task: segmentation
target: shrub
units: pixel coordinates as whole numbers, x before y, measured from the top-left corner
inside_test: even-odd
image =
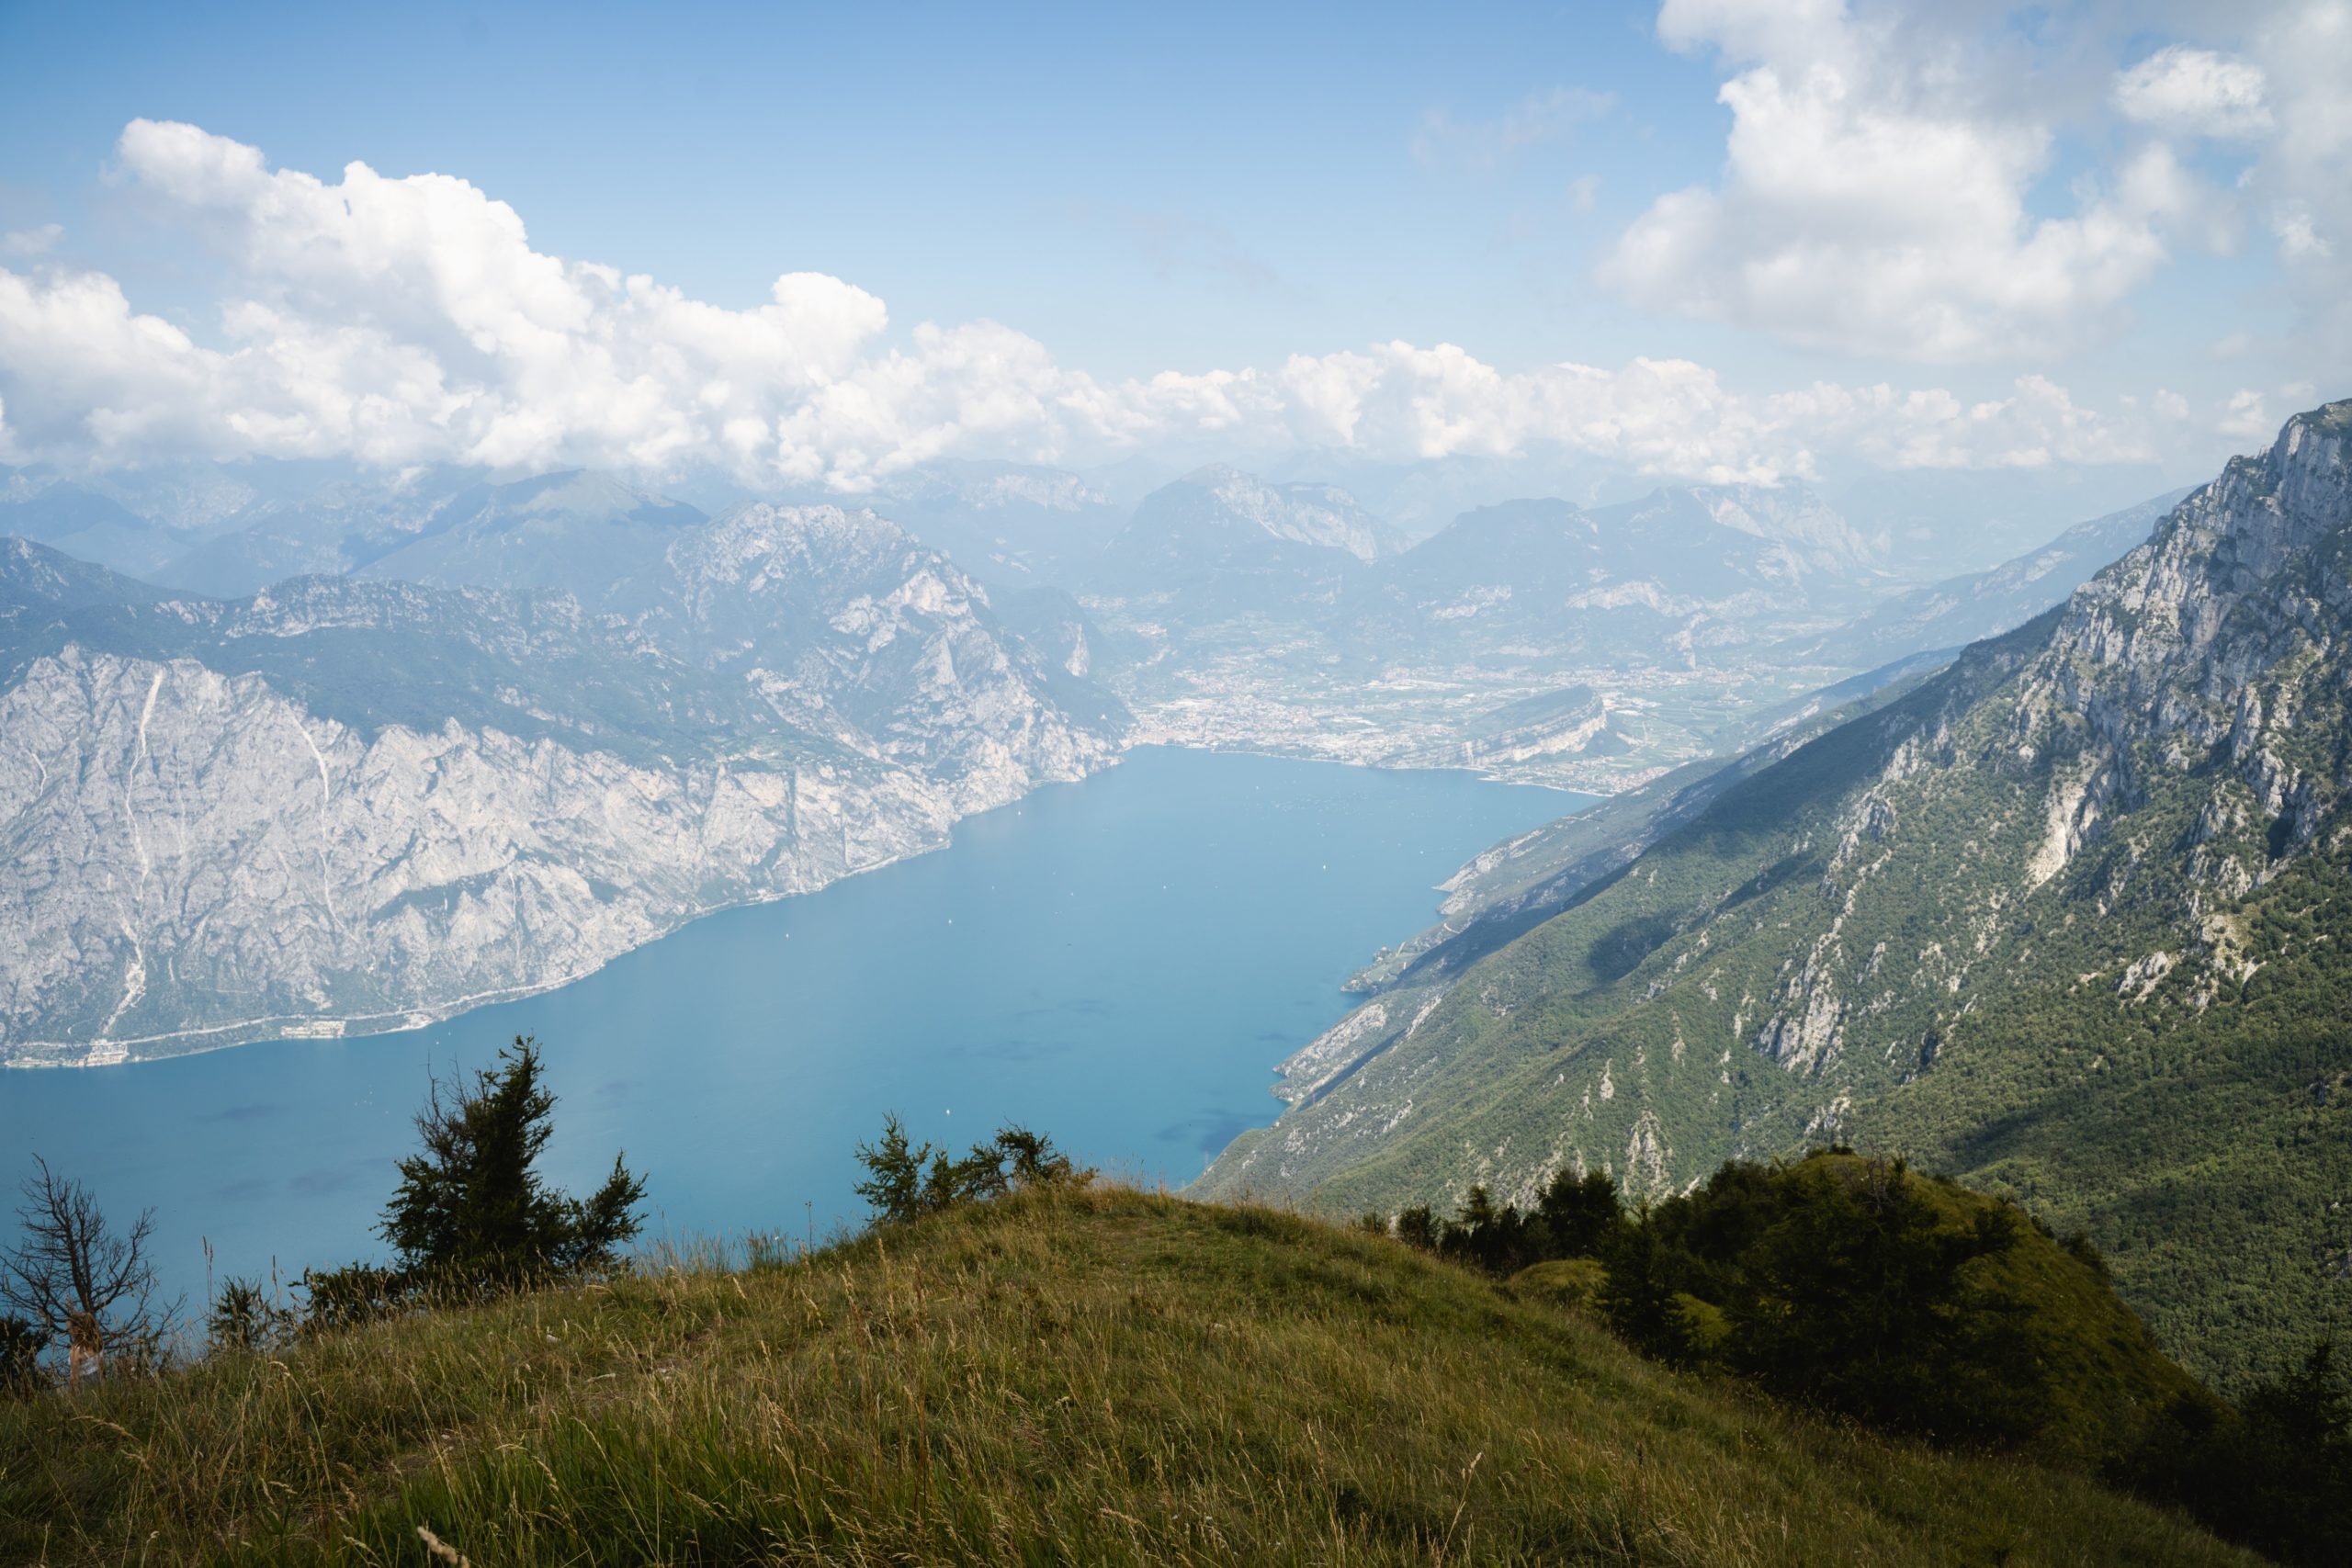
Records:
[[[1055,1149],[1050,1138],[1014,1123],[1000,1129],[989,1141],[973,1145],[960,1160],[926,1141],[918,1145],[910,1141],[899,1116],[887,1114],[881,1136],[873,1144],[859,1143],[854,1156],[870,1174],[852,1189],[867,1201],[878,1224],[900,1224],[966,1202],[978,1201],[1032,1187],[1091,1180],[1093,1171],[1076,1168],[1067,1156]]]
[[[2014,1210],[1987,1206],[1967,1226],[1950,1225],[1899,1162],[1849,1160],[1796,1172],[1780,1184],[1780,1212],[1738,1259],[1739,1280],[1730,1302],[1735,1362],[1781,1395],[1821,1404],[1883,1426],[1946,1438],[1996,1442],[2019,1442],[2049,1417],[2040,1373],[2015,1305],[1972,1286],[1962,1269],[1973,1260],[2004,1253],[2018,1244]]]
[[[334,1269],[307,1269],[297,1283],[304,1297],[300,1326],[302,1335],[311,1336],[360,1326],[396,1316],[420,1303],[423,1292],[414,1278],[407,1272],[373,1264],[353,1263]]]
[[[280,1302],[259,1280],[232,1276],[222,1283],[206,1321],[208,1348],[215,1353],[275,1350],[293,1342],[300,1319],[291,1306]]]
[[[45,1387],[48,1380],[40,1359],[49,1337],[38,1325],[21,1316],[0,1316],[0,1398],[25,1397]]]
[[[1587,1257],[1547,1260],[1532,1265],[1511,1277],[1510,1284],[1516,1294],[1574,1310],[1586,1310],[1594,1307],[1607,1282],[1606,1269],[1597,1259]]]

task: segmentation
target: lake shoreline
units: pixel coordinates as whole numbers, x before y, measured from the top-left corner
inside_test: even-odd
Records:
[[[362,1014],[285,1014],[209,1025],[124,1040],[23,1042],[0,1059],[0,1068],[29,1071],[93,1069],[140,1066],[270,1043],[363,1039],[432,1028],[489,1007],[527,1000],[583,981],[628,954],[665,941],[712,916],[815,896],[846,881],[948,850],[963,824],[1018,806],[1046,788],[1084,784],[1134,755],[1159,750],[1218,756],[1244,756],[1390,773],[1460,773],[1486,784],[1546,791],[1572,798],[1607,798],[1542,781],[1514,778],[1467,766],[1397,767],[1360,761],[1235,746],[1188,746],[1149,741],[1123,747],[1102,764],[1075,779],[1045,779],[1004,801],[956,818],[940,842],[853,868],[810,886],[732,899],[701,907],[645,939],[563,975],[445,1000]],[[200,1042],[164,1051],[135,1049],[179,1041]]]
[[[425,1028],[188,1052],[90,1072],[23,1073],[0,1081],[0,1143],[89,1182],[110,1213],[153,1209],[168,1283],[200,1300],[209,1275],[279,1276],[379,1253],[372,1231],[431,1078],[481,1066],[514,1034],[537,1035],[560,1103],[548,1175],[569,1189],[594,1185],[618,1149],[650,1180],[650,1213],[707,1235],[856,1222],[854,1145],[897,1111],[912,1136],[959,1149],[1006,1121],[1039,1127],[1088,1163],[1182,1189],[1238,1134],[1275,1120],[1272,1067],[1330,1027],[1353,1003],[1338,987],[1374,948],[1428,922],[1439,883],[1483,848],[1574,808],[1575,797],[1444,773],[1337,768],[1293,759],[1148,748],[1067,789],[1042,788],[958,823],[949,845],[796,896],[715,911],[560,988],[475,1009]]]

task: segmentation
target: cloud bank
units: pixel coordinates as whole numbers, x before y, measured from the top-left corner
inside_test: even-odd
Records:
[[[2151,405],[2095,413],[2039,377],[2021,379],[2001,399],[1966,402],[1942,390],[1825,383],[1765,394],[1731,389],[1705,366],[1641,358],[1613,369],[1563,362],[1506,373],[1457,347],[1393,342],[1251,368],[1106,382],[1063,365],[1035,339],[988,321],[894,333],[884,301],[850,283],[814,272],[780,275],[764,303],[737,310],[693,299],[654,278],[536,251],[518,213],[462,179],[435,174],[392,178],[355,162],[334,181],[268,164],[260,150],[186,124],[137,120],[119,138],[120,174],[179,234],[213,249],[231,281],[209,331],[199,333],[136,308],[116,279],[19,247],[0,269],[0,461],[93,468],[190,457],[342,457],[388,468],[443,460],[510,471],[590,463],[656,474],[715,466],[752,485],[821,483],[854,493],[925,460],[957,455],[1073,464],[1210,444],[1237,454],[1327,446],[1396,461],[1557,448],[1663,476],[1766,482],[1811,475],[1826,454],[1894,467],[2000,467],[2145,459],[2173,417]]]
[[[2193,216],[2203,196],[2165,146],[2143,147],[2064,216],[2034,217],[2028,197],[2051,164],[2053,130],[2031,107],[1996,94],[2003,76],[1978,39],[1924,28],[1909,17],[1859,17],[1838,0],[1666,0],[1657,22],[1661,40],[1681,51],[1713,48],[1736,70],[1718,95],[1733,115],[1721,184],[1664,195],[1630,228],[1603,268],[1604,280],[1643,307],[1762,329],[1808,347],[1941,364],[2049,354],[2084,339],[2166,258],[2165,230]],[[2133,100],[2179,98],[2187,92],[2162,72]]]
[[[1817,350],[1933,364],[2043,358],[2115,335],[2129,298],[2186,244],[2229,250],[2250,218],[2267,230],[2301,308],[2303,337],[2322,357],[2352,352],[2352,254],[2340,243],[2352,214],[2352,0],[2259,0],[2188,15],[2213,39],[2164,45],[2109,73],[2103,96],[2071,91],[2068,28],[2042,42],[2006,7],[1923,6],[1857,0],[1664,0],[1656,21],[1660,41],[1681,51],[1713,51],[1727,73],[1717,97],[1733,117],[1719,180],[1662,196],[1626,231],[1601,268],[1602,281],[1644,309],[1731,323]],[[2072,132],[2075,172],[2056,189],[2064,136]],[[2092,50],[2131,43],[2132,25],[2110,17],[2120,36],[2093,38]],[[2071,19],[2096,35],[2098,10]]]

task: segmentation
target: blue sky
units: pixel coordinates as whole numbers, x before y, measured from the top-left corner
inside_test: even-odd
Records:
[[[2352,339],[2341,309],[2352,206],[2326,73],[2352,39],[2338,0],[2261,7],[2007,10],[1685,0],[1659,6],[954,8],[944,6],[53,6],[0,2],[0,262],[25,298],[0,307],[0,459],[119,464],[146,453],[345,452],[371,460],[721,462],[861,483],[895,463],[950,453],[1101,462],[1159,445],[1351,445],[1401,458],[1560,443],[1649,471],[1767,479],[1824,464],[1959,467],[2153,460],[2194,471],[2328,386]],[[735,312],[768,306],[779,274],[821,273],[887,305],[886,325],[848,297],[808,306],[852,346],[795,365],[684,364],[649,326],[590,330],[597,366],[662,407],[660,431],[532,409],[533,387],[584,374],[487,341],[441,278],[429,322],[388,306],[368,237],[323,235],[261,182],[195,195],[187,147],[127,159],[127,126],[170,121],[331,186],[355,161],[390,180],[439,173],[514,210],[536,255],[647,275],[688,299]],[[1156,376],[1274,378],[1294,356],[1343,356],[1287,385],[1149,389]],[[420,207],[387,265],[470,243]],[[999,323],[1015,338],[922,345],[918,324]],[[123,319],[96,322],[69,280],[117,285]],[[1641,360],[1688,363],[1696,378],[1627,375]],[[349,410],[390,398],[401,412],[362,430]],[[356,323],[377,333],[361,351],[322,340]],[[207,406],[151,418],[148,401],[175,394]],[[312,265],[322,244],[343,250],[336,278]],[[189,340],[155,348],[147,317]]]
[[[1390,336],[1522,342],[1521,355],[1567,353],[1574,340],[1613,330],[1610,312],[1586,305],[1562,254],[1582,254],[1658,185],[1702,178],[1720,159],[1724,115],[1708,65],[1658,47],[1646,6],[1264,8],[1036,7],[1001,18],[947,6],[750,6],[480,8],[156,7],[11,8],[4,85],[14,109],[5,176],[30,204],[14,222],[99,217],[97,178],[130,118],[176,118],[265,149],[274,163],[327,175],[356,158],[388,173],[458,173],[520,210],[540,249],[652,273],[720,304],[756,303],[778,271],[812,269],[842,276],[922,318],[1004,320],[1116,376],[1238,363]],[[1422,164],[1411,152],[1429,114],[1487,121],[1562,84],[1614,90],[1626,106],[1488,172]],[[1571,212],[1573,181],[1612,166],[1628,172],[1587,215]]]

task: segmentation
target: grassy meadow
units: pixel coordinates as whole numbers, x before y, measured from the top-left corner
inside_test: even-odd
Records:
[[[1384,1239],[1261,1207],[1209,1205],[1102,1185],[1033,1190],[881,1230],[797,1260],[734,1267],[708,1258],[322,1336],[285,1352],[220,1355],[179,1371],[0,1404],[0,1562],[47,1563],[282,1562],[537,1564],[790,1562],[1969,1564],[2254,1562],[2178,1517],[2026,1461],[1947,1453],[1797,1414],[1731,1385],[1645,1361],[1568,1305]]]

